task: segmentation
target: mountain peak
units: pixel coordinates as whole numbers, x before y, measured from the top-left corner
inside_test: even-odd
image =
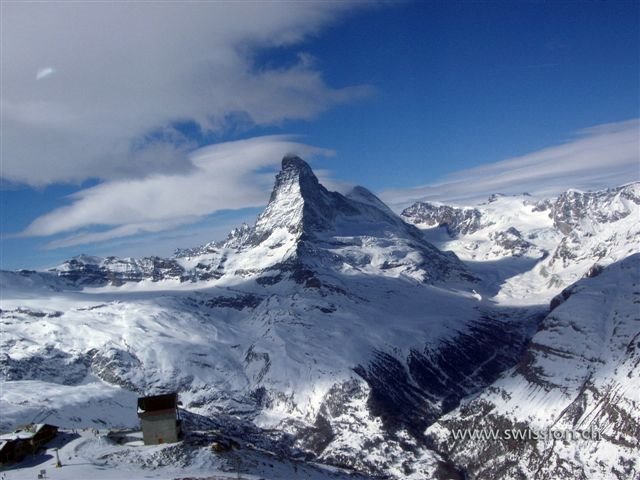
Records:
[[[389,214],[394,215],[390,208],[383,202],[374,194],[363,186],[356,185],[349,193],[345,194],[347,198],[376,208],[380,210]]]
[[[271,196],[270,203],[276,200],[280,193],[285,193],[290,196],[291,194],[304,196],[315,194],[322,187],[310,166],[301,158],[294,154],[286,154],[282,160],[282,169],[277,175],[273,191]]]
[[[269,203],[258,219],[255,226],[254,243],[263,241],[280,228],[284,228],[296,236],[303,234],[314,235],[334,229],[336,218],[340,217],[354,228],[360,229],[370,222],[379,226],[385,224],[404,230],[408,227],[374,195],[363,187],[357,187],[346,197],[336,192],[331,192],[321,185],[309,165],[297,155],[289,154],[282,159],[282,169],[277,175]],[[356,228],[355,224],[363,223]]]
[[[309,211],[314,203],[323,203],[323,197],[328,193],[320,183],[309,165],[301,158],[294,154],[286,154],[282,160],[282,170],[277,174],[274,187],[268,205],[258,219],[255,226],[257,236],[262,239],[279,227],[284,227],[292,233],[299,233],[302,229],[303,217],[314,216]]]
[[[291,171],[296,172],[300,174],[306,175],[315,176],[310,166],[302,158],[295,154],[289,153],[284,156],[282,160],[282,171]]]

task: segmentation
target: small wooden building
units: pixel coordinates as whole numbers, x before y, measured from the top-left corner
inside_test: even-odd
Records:
[[[6,440],[0,440],[0,464],[4,465],[18,462],[24,459],[28,452],[27,445],[22,439],[8,439]]]
[[[58,427],[50,424],[30,424],[19,429],[12,433],[6,434],[0,436],[0,464],[5,464],[18,462],[24,459],[27,455],[35,453],[44,446],[58,434]]]
[[[57,436],[59,428],[56,426],[48,424],[37,424],[31,425],[28,431],[34,433],[29,440],[30,445],[33,452],[34,452],[43,447],[44,445]]]
[[[177,392],[165,394],[138,398],[138,415],[141,421],[144,445],[152,445],[177,442],[181,433],[181,420],[179,417]]]

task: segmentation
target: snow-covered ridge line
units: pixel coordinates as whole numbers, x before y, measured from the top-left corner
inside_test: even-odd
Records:
[[[402,211],[403,219],[423,229],[425,237],[442,249],[451,249],[463,260],[476,262],[496,261],[517,257],[536,259],[535,267],[507,280],[506,294],[522,297],[526,295],[521,289],[540,292],[547,291],[546,299],[591,271],[618,261],[640,250],[640,181],[614,188],[593,192],[567,191],[553,199],[535,200],[528,196],[492,196],[486,203],[473,207],[462,208],[419,202]]]
[[[300,282],[320,262],[325,268],[369,274],[397,276],[402,275],[421,281],[433,282],[455,277],[472,280],[472,276],[454,255],[442,253],[425,240],[417,228],[405,222],[374,195],[363,187],[357,187],[346,196],[328,190],[320,184],[310,167],[300,157],[288,156],[283,159],[281,172],[277,175],[270,201],[253,226],[244,225],[233,230],[225,240],[206,244],[200,247],[178,250],[173,258],[146,257],[138,259],[79,255],[50,270],[73,286],[88,287],[118,286],[132,282],[157,282],[169,280],[184,283],[222,284],[228,281],[234,282],[239,278],[263,278],[264,282],[276,282],[288,277]]]

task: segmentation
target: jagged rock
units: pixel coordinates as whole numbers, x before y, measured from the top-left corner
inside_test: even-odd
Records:
[[[609,223],[618,221],[631,214],[631,208],[615,208],[613,204],[618,201],[627,202],[640,206],[640,184],[636,183],[614,189],[597,192],[582,192],[575,190],[570,190],[560,195],[553,204],[551,216],[555,227],[564,234],[568,234],[584,220],[595,221],[599,223]]]
[[[483,227],[481,212],[477,209],[473,208],[459,208],[443,205],[436,205],[425,202],[419,202],[407,208],[400,214],[415,224],[420,224],[432,227],[445,227],[449,235],[453,237],[473,233]]]
[[[76,285],[84,287],[97,287],[109,284],[118,286],[128,282],[139,282],[143,280],[149,280],[155,282],[167,279],[180,279],[184,273],[183,268],[174,260],[157,257],[146,257],[141,259],[109,257],[105,258],[84,255],[80,255],[51,270],[60,277]]]

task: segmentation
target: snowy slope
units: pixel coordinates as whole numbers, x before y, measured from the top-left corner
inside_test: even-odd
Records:
[[[538,258],[555,247],[562,236],[553,227],[553,221],[549,216],[549,212],[541,208],[541,204],[528,195],[512,196],[493,195],[486,203],[473,207],[457,207],[419,202],[403,211],[402,216],[405,220],[427,231],[427,238],[432,237],[439,240],[442,249],[452,250],[462,259],[476,261],[484,261],[516,256],[525,256]]]
[[[290,459],[251,444],[239,444],[238,448],[229,452],[212,453],[210,443],[221,438],[216,430],[190,432],[182,443],[153,446],[143,446],[141,432],[125,430],[110,432],[105,429],[75,429],[62,431],[58,438],[48,444],[45,450],[18,464],[3,468],[4,474],[10,480],[34,480],[44,469],[48,478],[58,480],[76,480],[80,479],[111,480],[130,479],[187,480],[196,478],[204,480],[233,480],[240,478],[247,480],[289,480],[295,478],[314,480],[365,480],[370,478],[337,468],[296,459]],[[60,459],[61,467],[56,468],[56,453]]]
[[[464,401],[461,407],[442,418],[428,429],[428,433],[456,463],[465,465],[471,478],[485,479],[508,478],[552,478],[627,479],[639,477],[640,421],[640,294],[640,253],[605,268],[597,277],[582,280],[563,293],[554,303],[555,307],[543,321],[518,365],[477,396]],[[549,429],[557,431],[576,430],[601,432],[601,440],[579,439],[528,438],[525,442],[506,439],[464,440],[452,441],[453,429],[467,429],[503,432],[507,429],[530,430],[541,434]]]

